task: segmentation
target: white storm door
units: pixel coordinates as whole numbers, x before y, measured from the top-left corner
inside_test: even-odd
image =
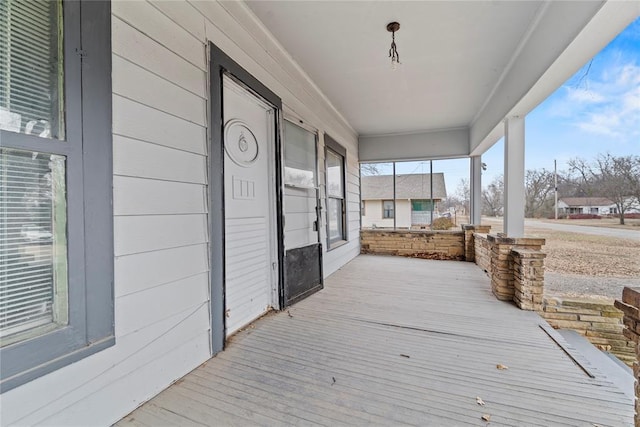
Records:
[[[273,108],[225,75],[223,82],[224,159],[225,225],[225,334],[229,336],[273,307],[277,305],[277,261],[275,215],[275,157],[274,153],[275,137],[275,113]]]

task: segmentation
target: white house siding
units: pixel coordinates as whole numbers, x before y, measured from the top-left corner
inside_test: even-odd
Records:
[[[362,228],[370,228],[374,226],[378,228],[393,228],[394,224],[394,218],[383,218],[383,211],[382,200],[365,200],[365,215],[362,216]],[[409,200],[396,200],[396,227],[409,228],[411,225],[411,204]]]
[[[356,134],[331,107],[286,53],[265,31],[243,4],[207,2],[158,2],[133,1],[112,3],[113,81],[115,284],[115,346],[2,394],[2,425],[110,425],[210,357],[210,328],[208,276],[206,101],[208,97],[206,46],[209,39],[283,99],[284,110],[321,131],[319,153],[323,153],[322,132],[326,132],[347,148],[349,242],[325,255],[325,274],[329,274],[359,253],[359,188]],[[320,182],[324,183],[323,158],[319,162]],[[322,236],[326,238],[325,226],[321,224]]]

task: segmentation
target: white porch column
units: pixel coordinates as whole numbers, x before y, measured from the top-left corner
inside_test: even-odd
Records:
[[[525,133],[525,122],[524,117],[510,117],[505,120],[504,159],[504,226],[503,230],[507,237],[516,238],[524,236],[524,206],[525,202],[524,197],[524,184],[525,170],[524,165]]]
[[[482,174],[482,165],[481,156],[473,156],[470,160],[470,224],[475,225],[481,225],[482,194],[481,176]]]

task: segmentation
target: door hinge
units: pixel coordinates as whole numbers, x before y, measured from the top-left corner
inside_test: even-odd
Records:
[[[272,262],[272,268],[274,271],[277,270],[277,262]]]

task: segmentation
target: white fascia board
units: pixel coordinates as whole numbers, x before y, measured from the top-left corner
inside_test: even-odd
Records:
[[[456,128],[452,129],[438,130],[417,133],[364,136],[359,136],[359,162],[379,162],[442,159],[468,157],[469,153],[469,128]]]
[[[550,95],[589,60],[601,50],[640,14],[640,1],[617,1],[611,0],[604,2],[549,2],[538,18],[536,26],[532,28],[508,71],[493,92],[492,96],[472,123],[470,131],[470,151],[472,155],[480,155],[489,148],[503,136],[503,127],[501,123],[505,117],[516,116],[524,117]]]

